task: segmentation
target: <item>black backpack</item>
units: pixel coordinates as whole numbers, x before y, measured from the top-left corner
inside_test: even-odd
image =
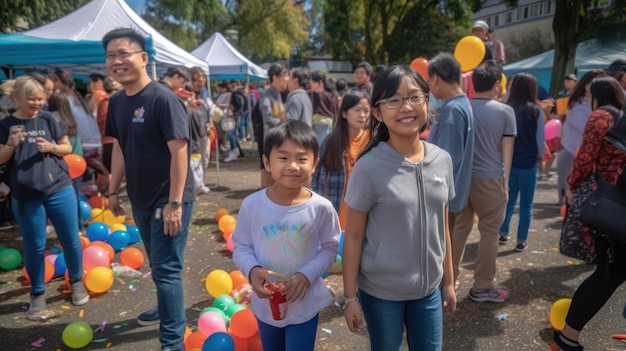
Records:
[[[259,100],[252,109],[251,115],[251,119],[253,127],[254,135],[255,140],[259,140],[259,141],[263,140],[264,134],[264,127],[263,118],[260,107],[261,104]]]

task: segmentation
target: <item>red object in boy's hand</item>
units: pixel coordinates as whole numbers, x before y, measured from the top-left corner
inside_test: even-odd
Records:
[[[273,318],[276,320],[283,320],[286,316],[288,304],[286,297],[282,293],[285,288],[285,283],[281,282],[279,283],[268,283],[265,287],[265,289],[274,292],[273,298],[269,300]]]

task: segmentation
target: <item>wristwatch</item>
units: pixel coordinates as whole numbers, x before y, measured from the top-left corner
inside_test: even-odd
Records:
[[[178,200],[171,200],[169,203],[172,208],[174,209],[178,209],[182,204],[182,202]]]

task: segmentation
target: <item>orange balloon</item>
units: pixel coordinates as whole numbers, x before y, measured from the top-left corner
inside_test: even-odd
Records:
[[[123,250],[120,254],[120,262],[125,265],[134,269],[138,269],[142,267],[145,261],[144,255],[141,250],[133,247],[130,247]]]
[[[563,204],[560,209],[560,214],[562,218],[565,218],[567,213],[567,206],[564,204]]]
[[[429,66],[428,60],[422,57],[418,57],[411,62],[410,65],[414,70],[420,74],[423,78],[427,80],[428,78],[428,64]]]
[[[232,351],[247,351],[248,349],[248,343],[247,339],[240,338],[234,335],[229,330],[228,334],[232,337],[234,344],[234,350]]]
[[[79,235],[80,244],[81,242],[82,249],[84,249],[88,246],[89,246],[91,242],[90,241],[86,236],[81,235],[80,237]]]
[[[115,254],[115,251],[111,245],[102,241],[94,241],[88,246],[97,246],[101,247],[106,250],[109,257],[109,260],[112,262],[114,258]]]
[[[111,269],[104,267],[99,266],[92,269],[87,273],[86,279],[84,283],[86,287],[90,292],[98,294],[99,293],[103,293],[109,290],[112,285],[114,281],[114,277]]]
[[[233,228],[236,223],[236,218],[231,215],[223,215],[220,219],[218,223],[218,228],[219,226],[220,231],[224,232],[232,226]]]
[[[218,223],[222,216],[226,215],[230,215],[231,214],[230,211],[224,208],[220,208],[216,211],[215,215],[215,218]]]
[[[226,242],[232,234],[232,231],[225,231],[221,234],[223,234],[223,237]]]
[[[248,346],[248,351],[263,351],[262,343],[261,342],[260,336],[257,332],[256,334],[249,338],[247,338]]]
[[[68,167],[68,171],[71,178],[75,179],[83,175],[86,170],[87,166],[85,159],[82,156],[74,154],[68,154],[63,157],[63,159],[66,163]]]
[[[107,208],[108,206],[108,198],[101,196],[94,196],[88,199],[88,201],[89,205],[94,209],[98,209]]]
[[[239,270],[235,270],[229,273],[229,274],[233,283],[233,289],[237,289],[240,286],[244,284],[249,284],[249,282],[245,275],[240,271]]]
[[[185,350],[202,349],[203,344],[207,337],[199,331],[195,331],[188,336],[184,343],[185,347]]]
[[[225,226],[225,231],[223,232],[227,232],[232,234],[232,232],[234,232],[236,225],[236,221],[234,222],[228,222]]]
[[[44,260],[44,283],[48,283],[49,282],[54,278],[54,274],[55,272],[54,266],[50,261],[46,260]],[[30,279],[27,272],[25,267],[23,267],[24,281],[25,284],[30,284]]]
[[[258,323],[251,309],[247,308],[235,312],[231,318],[230,323],[230,328],[233,335],[240,338],[246,339],[252,336],[258,332]]]
[[[69,287],[70,283],[69,274],[69,270],[66,270],[64,277],[65,282]],[[83,283],[85,282],[88,271],[86,270],[83,271],[82,279],[81,279]]]
[[[191,333],[191,330],[187,325],[186,328],[184,336],[184,342],[185,342]]]

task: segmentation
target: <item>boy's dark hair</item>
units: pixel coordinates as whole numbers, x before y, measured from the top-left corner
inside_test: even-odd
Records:
[[[472,78],[473,83],[475,92],[479,93],[484,92],[491,90],[494,84],[502,79],[502,70],[496,62],[492,60],[487,60],[479,65],[474,71]]]
[[[107,77],[103,74],[98,72],[96,72],[89,75],[89,80],[92,82],[105,81],[103,80]]]
[[[102,39],[102,43],[105,50],[105,52],[110,41],[117,39],[123,38],[128,39],[130,43],[134,43],[140,46],[142,51],[146,51],[146,47],[145,38],[133,29],[129,28],[119,28],[112,30],[105,34]]]
[[[300,68],[296,68],[291,71],[291,78],[296,78],[298,82],[299,87],[300,87],[306,90],[308,85],[310,72],[306,68],[298,67]]]
[[[598,77],[592,80],[589,90],[591,94],[591,98],[596,100],[597,107],[607,106],[612,106],[620,110],[621,110],[625,103],[625,99],[623,91],[619,83],[615,78],[605,76],[603,77]]]
[[[316,134],[312,128],[305,123],[295,120],[288,120],[288,121],[277,126],[269,130],[265,136],[264,145],[263,144],[264,155],[269,159],[272,150],[281,146],[284,142],[288,140],[308,151],[312,151],[316,160],[317,160],[319,148]]]
[[[365,61],[363,61],[358,64],[357,65],[354,70],[356,71],[356,69],[360,68],[364,68],[364,69],[369,77],[372,73],[372,65]]]
[[[433,58],[429,63],[428,68],[428,73],[429,77],[436,75],[440,78],[445,82],[449,84],[461,84],[461,67],[457,60],[455,59],[453,55],[446,53],[440,53]]]
[[[43,86],[45,86],[46,82],[49,78],[47,78],[44,75],[37,72],[28,72],[24,74],[28,76],[29,76],[36,80],[37,82]]]
[[[279,76],[285,73],[286,72],[288,72],[287,68],[283,65],[279,63],[272,63],[267,70],[267,74],[270,82],[272,82],[275,76]]]
[[[172,78],[177,75],[182,78],[187,82],[191,82],[191,79],[189,71],[187,68],[181,65],[175,65],[169,67],[165,75],[167,77],[172,77]]]

